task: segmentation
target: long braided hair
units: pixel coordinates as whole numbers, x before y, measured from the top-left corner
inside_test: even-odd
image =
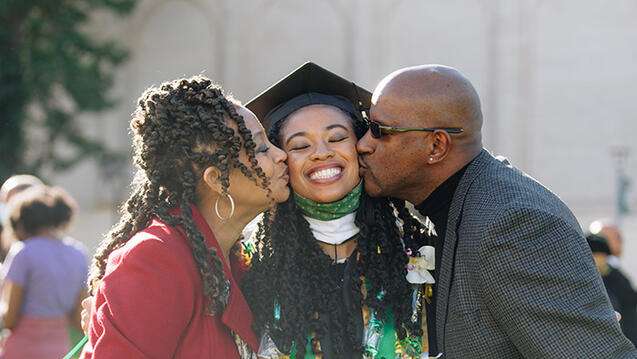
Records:
[[[254,314],[256,333],[268,333],[281,351],[289,353],[295,346],[297,359],[304,357],[309,333],[315,333],[311,342],[312,353],[319,353],[318,342],[327,335],[328,326],[337,330],[331,334],[336,354],[343,355],[346,343],[342,338],[345,334],[354,351],[362,351],[361,338],[356,336],[355,330],[359,316],[350,314],[347,323],[341,323],[338,311],[342,299],[334,293],[335,284],[330,269],[334,261],[323,252],[313,235],[307,221],[291,196],[288,200],[265,213],[256,236],[256,252],[252,259],[252,266],[243,280],[243,291]],[[387,320],[386,309],[392,306],[393,324],[399,338],[403,339],[408,331],[413,335],[422,336],[422,328],[409,319],[412,313],[411,298],[412,289],[406,278],[408,258],[401,242],[401,231],[404,244],[417,249],[428,241],[420,223],[407,209],[404,202],[385,198],[372,198],[363,192],[354,222],[359,228],[355,269],[346,274],[351,284],[351,297],[356,309],[365,305],[383,320]],[[278,141],[278,133],[284,120],[278,123],[270,139],[275,145]],[[354,119],[358,139],[367,129]],[[361,289],[362,278],[366,280],[367,294],[364,299]],[[316,313],[321,315],[327,312],[330,324],[318,319]],[[276,321],[274,303],[278,303],[280,310]],[[401,229],[397,224],[396,210],[399,214]],[[383,300],[379,299],[380,291],[384,291]]]
[[[221,88],[202,75],[164,83],[158,87],[151,87],[142,94],[130,125],[133,134],[134,162],[138,170],[134,180],[132,193],[122,208],[122,217],[102,242],[93,260],[89,284],[93,290],[104,275],[107,259],[110,253],[121,247],[137,232],[147,227],[152,219],[156,218],[169,225],[181,227],[190,242],[193,256],[202,280],[203,296],[210,300],[206,313],[211,315],[219,308],[223,308],[228,294],[221,260],[215,250],[204,245],[204,235],[199,232],[193,221],[191,206],[196,200],[198,182],[207,167],[214,166],[220,169],[223,192],[229,187],[229,171],[237,167],[248,177],[264,188],[268,188],[268,182],[255,157],[255,145],[242,117],[236,111],[237,101],[224,94]],[[249,166],[239,161],[241,150],[246,152]],[[170,212],[177,207],[180,213]],[[236,125],[236,131],[231,127],[231,123]]]

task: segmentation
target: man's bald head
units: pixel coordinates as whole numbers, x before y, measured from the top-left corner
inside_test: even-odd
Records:
[[[448,127],[461,127],[465,130],[462,137],[469,137],[481,146],[481,136],[482,116],[480,100],[476,91],[468,79],[457,70],[451,67],[440,65],[421,65],[398,70],[385,77],[379,84],[373,94],[372,103],[376,104],[380,101],[392,101],[399,105],[409,109],[410,114],[421,119],[423,126]]]

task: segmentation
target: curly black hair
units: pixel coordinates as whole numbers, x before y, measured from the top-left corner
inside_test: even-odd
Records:
[[[104,276],[107,259],[110,253],[123,245],[137,232],[147,227],[154,217],[169,225],[182,228],[191,244],[192,253],[202,280],[204,296],[211,300],[206,313],[211,315],[219,308],[223,308],[227,292],[226,284],[221,260],[215,250],[204,245],[204,235],[197,230],[192,218],[191,204],[196,203],[197,189],[202,174],[207,167],[214,166],[220,169],[223,191],[229,187],[229,170],[237,168],[263,188],[268,188],[268,180],[256,161],[254,144],[250,131],[235,108],[241,104],[225,94],[221,88],[205,77],[197,76],[164,83],[159,87],[151,87],[142,94],[130,125],[133,133],[134,161],[138,169],[133,185],[133,192],[122,208],[122,217],[104,239],[93,260],[89,285],[94,291],[97,283]],[[250,168],[238,160],[242,149],[247,155]],[[169,213],[172,208],[179,208],[182,214],[176,215]],[[236,125],[236,131],[231,127],[232,122]]]
[[[313,333],[317,341],[312,340],[311,347],[314,353],[320,352],[317,343],[328,331],[328,326],[336,328],[338,333],[332,333],[333,345],[337,356],[346,351],[343,335],[347,335],[352,346],[349,350],[362,352],[361,338],[356,337],[355,330],[359,316],[350,315],[347,323],[340,323],[338,311],[342,298],[336,295],[326,295],[334,292],[334,278],[330,275],[334,260],[323,252],[313,235],[307,221],[291,196],[288,200],[265,213],[256,236],[256,250],[252,260],[252,266],[243,280],[243,291],[254,314],[254,329],[259,334],[268,333],[281,351],[289,353],[295,345],[298,359],[304,357],[309,334]],[[412,286],[406,279],[408,258],[401,242],[401,236],[406,246],[416,249],[429,242],[419,221],[411,214],[402,201],[385,198],[372,198],[363,192],[354,222],[360,229],[354,254],[348,260],[356,260],[355,269],[346,273],[350,282],[352,303],[368,306],[381,319],[386,320],[386,309],[391,306],[395,329],[399,338],[404,339],[407,330],[410,335],[422,336],[421,325],[409,321],[412,311],[411,300]],[[276,143],[283,119],[271,133],[271,142]],[[358,139],[364,133],[365,127],[353,119]],[[274,302],[279,303],[280,311],[279,321],[274,319]],[[364,277],[368,288],[365,298],[361,292]],[[316,317],[328,313],[329,325]],[[385,293],[382,300],[377,299],[380,291]]]

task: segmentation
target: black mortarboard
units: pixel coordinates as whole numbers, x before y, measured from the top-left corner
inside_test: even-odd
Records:
[[[339,108],[359,120],[366,117],[365,111],[369,109],[371,101],[371,92],[327,70],[312,62],[307,62],[254,98],[247,103],[246,107],[252,111],[263,124],[269,136],[272,140],[272,130],[277,128],[276,124],[298,109],[313,104],[328,104]]]
[[[604,253],[610,256],[610,249],[605,238],[602,236],[590,233],[589,232],[586,236],[587,241],[593,253]]]

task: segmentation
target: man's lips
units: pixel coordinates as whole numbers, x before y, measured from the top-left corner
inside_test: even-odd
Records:
[[[367,165],[362,157],[363,156],[359,156],[358,159],[360,169],[365,169],[365,171],[368,167]]]

